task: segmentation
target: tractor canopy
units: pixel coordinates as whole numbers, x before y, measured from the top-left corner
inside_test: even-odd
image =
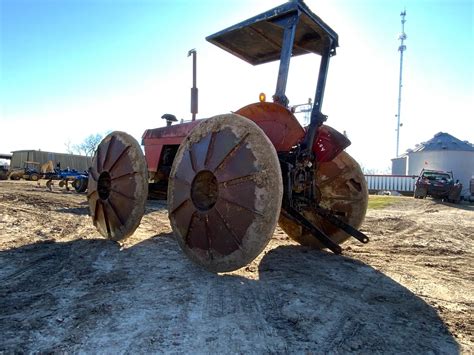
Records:
[[[293,0],[207,37],[208,41],[253,65],[263,64],[280,59],[282,49],[284,45],[284,32],[290,21],[297,21],[291,56],[296,56],[309,53],[323,55],[330,45],[331,56],[335,54],[335,49],[338,45],[338,34],[333,30],[308,8],[302,0]]]

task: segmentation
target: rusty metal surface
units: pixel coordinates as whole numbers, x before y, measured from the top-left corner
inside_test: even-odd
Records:
[[[249,120],[234,114],[215,116],[207,120],[190,133],[178,151],[172,169],[168,190],[168,204],[170,221],[181,247],[192,260],[211,271],[218,272],[235,270],[245,265],[256,257],[267,244],[274,230],[281,205],[282,187],[278,158],[272,144],[261,130]]]
[[[368,193],[366,181],[358,163],[347,153],[343,151],[333,160],[329,162],[320,163],[319,167],[316,171],[315,183],[318,190],[318,197],[320,206],[331,211],[335,212],[336,216],[354,228],[358,229],[364,220],[368,202]],[[281,214],[279,221],[280,227],[293,239],[301,244],[320,249],[324,248],[319,241],[311,235],[299,225]],[[334,242],[338,244],[342,243],[350,237],[349,235],[324,219],[314,211],[306,210],[303,215],[325,233]]]
[[[289,1],[284,4],[225,29],[206,38],[210,42],[253,65],[261,64],[280,59],[280,54],[283,43],[283,35],[282,22],[296,14],[299,20],[296,27],[295,39],[290,53],[295,56],[311,53],[321,54],[329,42],[333,43],[330,48],[334,51],[338,44],[338,35],[301,1]]]
[[[330,126],[326,125],[321,125],[318,129],[316,137],[314,141],[312,149],[315,155],[316,161],[321,162],[328,162],[332,160],[340,153],[351,144],[350,140],[345,136]]]
[[[263,130],[278,152],[289,151],[292,147],[302,140],[305,134],[305,130],[301,126],[294,115],[286,108],[279,104],[268,102],[258,102],[246,106],[235,112],[253,121]]]
[[[147,194],[147,175],[145,159],[138,143],[134,138],[123,132],[116,131],[105,137],[99,145],[93,160],[93,164],[89,171],[88,198],[90,213],[94,224],[104,237],[114,240],[121,240],[131,235],[138,226],[143,215]]]
[[[155,138],[171,138],[182,137],[182,138],[186,137],[189,132],[197,125],[202,121],[200,120],[196,120],[194,121],[177,124],[171,126],[163,127],[152,129],[148,129],[143,133],[142,138],[143,140]]]
[[[153,145],[146,145],[144,146],[145,152],[145,157],[148,171],[151,172],[157,172],[160,159],[163,148],[163,144],[155,144]]]
[[[158,171],[158,166],[163,147],[165,145],[179,145],[192,129],[202,121],[200,120],[195,120],[195,121],[152,129],[145,130],[142,136],[142,141],[145,151],[145,155],[148,171],[153,172]]]

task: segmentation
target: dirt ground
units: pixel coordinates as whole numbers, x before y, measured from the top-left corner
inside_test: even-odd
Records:
[[[247,267],[235,272],[216,275],[204,271],[187,260],[175,241],[169,226],[165,203],[149,200],[146,213],[138,230],[122,247],[101,237],[90,222],[85,196],[57,188],[51,192],[30,182],[0,181],[0,352],[147,353],[153,352],[196,353],[410,353],[418,354],[470,353],[474,350],[473,270],[474,205],[452,205],[403,197],[392,197],[394,204],[384,209],[369,211],[362,229],[372,239],[366,246],[352,240],[344,244],[344,256],[302,248],[294,243],[278,228],[266,250]]]

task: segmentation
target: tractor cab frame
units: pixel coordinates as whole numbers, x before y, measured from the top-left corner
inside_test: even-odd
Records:
[[[339,218],[330,210],[326,209],[320,205],[321,200],[318,189],[315,185],[315,176],[313,167],[319,163],[332,161],[343,149],[350,145],[350,141],[343,135],[328,126],[322,126],[328,117],[321,112],[323,102],[330,58],[335,55],[338,44],[338,35],[320,18],[309,9],[303,1],[295,0],[272,9],[205,38],[210,42],[253,65],[257,65],[280,60],[277,82],[273,102],[287,108],[289,101],[286,95],[286,89],[291,57],[311,53],[321,55],[317,84],[309,127],[305,131],[304,138],[288,151],[278,151],[283,177],[284,192],[283,196],[282,213],[285,217],[306,229],[326,247],[337,253],[341,252],[340,247],[301,212],[305,209],[310,209],[318,215],[362,242],[367,243],[368,237]],[[242,115],[247,116],[245,110],[239,110]]]
[[[333,30],[308,8],[304,2],[299,0],[294,0],[272,9],[205,38],[210,42],[253,65],[257,65],[279,60],[280,62],[275,93],[272,100],[288,108],[289,101],[286,95],[286,89],[291,57],[311,53],[321,56],[318,78],[311,118],[303,146],[307,148],[312,147],[316,135],[317,129],[328,118],[321,113],[330,58],[335,55],[338,44],[338,34]]]

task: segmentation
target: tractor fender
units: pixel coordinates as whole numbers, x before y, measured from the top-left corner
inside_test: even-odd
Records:
[[[305,137],[305,131],[292,112],[282,105],[270,102],[257,102],[238,109],[235,113],[245,117],[257,124],[265,133],[274,146],[277,152],[283,152],[290,151],[292,147],[299,143]]]
[[[292,147],[303,141],[308,130],[302,127],[292,112],[280,104],[268,102],[258,102],[246,106],[234,112],[253,121],[263,130],[274,146],[277,152],[285,152],[290,151]],[[330,126],[323,125],[318,128],[313,145],[312,150],[318,162],[328,162],[332,160],[347,147],[351,144],[348,138]]]

